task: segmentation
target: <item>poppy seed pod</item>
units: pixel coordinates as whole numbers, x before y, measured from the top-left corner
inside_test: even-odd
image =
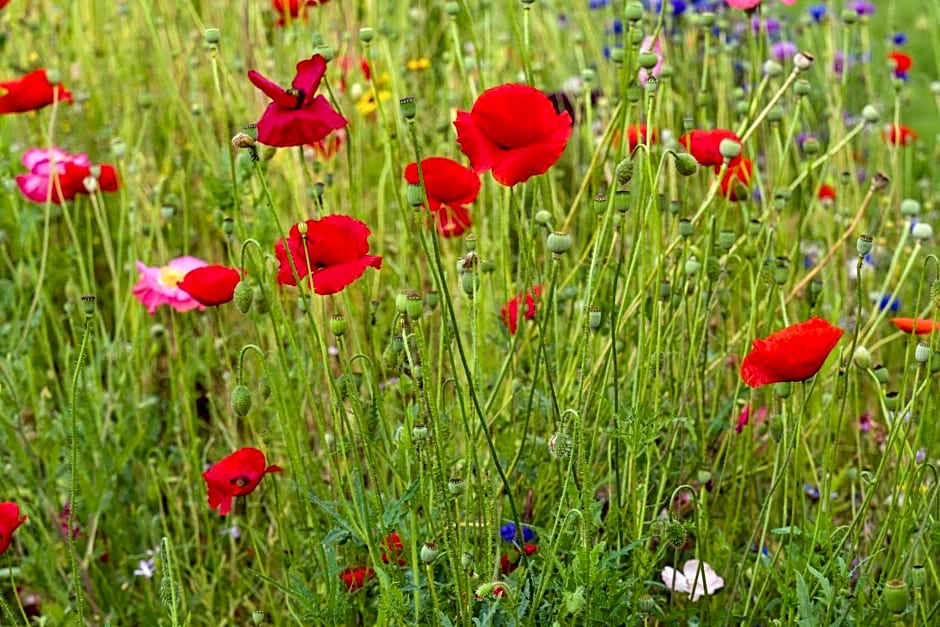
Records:
[[[894,411],[897,409],[899,402],[899,393],[895,391],[890,391],[885,393],[884,398],[884,402],[885,406],[888,411]]]
[[[599,192],[593,197],[592,204],[594,210],[597,215],[602,215],[606,211],[608,204],[608,199],[607,195],[602,192]]]
[[[773,60],[768,60],[763,64],[762,69],[763,73],[768,76],[771,77],[779,76],[783,71],[783,68],[780,64]]]
[[[216,45],[220,42],[221,38],[221,34],[219,29],[215,28],[206,28],[204,32],[204,41],[208,44],[212,46]]]
[[[791,382],[787,381],[779,382],[774,384],[774,392],[777,397],[783,399],[787,398],[791,395],[792,387]]]
[[[814,59],[813,55],[805,51],[803,52],[799,52],[794,56],[793,61],[797,70],[802,71],[809,70],[812,66]]]
[[[234,387],[231,394],[231,406],[237,417],[244,418],[249,412],[252,405],[252,399],[250,391],[247,386],[239,384]]]
[[[862,234],[857,241],[857,252],[859,257],[863,257],[869,253],[870,253],[873,247],[873,237],[868,234]]]
[[[601,312],[599,308],[595,306],[590,308],[588,318],[588,323],[590,331],[596,333],[599,329],[601,325],[602,320],[602,316]]]
[[[624,17],[627,21],[634,22],[640,21],[643,17],[644,10],[642,4],[635,2],[629,2],[624,9]]]
[[[926,241],[932,237],[932,229],[931,225],[924,222],[920,222],[912,227],[911,234],[914,239],[920,242]]]
[[[637,601],[637,608],[640,613],[646,615],[652,614],[656,607],[655,599],[650,594],[642,594]]]
[[[374,29],[370,27],[361,27],[359,30],[359,34],[360,40],[365,43],[369,43],[374,39],[375,33]]]
[[[930,357],[931,350],[929,344],[925,342],[920,342],[915,348],[915,359],[918,363],[922,365],[927,363]]]
[[[345,334],[347,327],[347,320],[344,314],[334,314],[330,320],[330,328],[332,333],[337,337],[341,337]]]
[[[906,582],[896,579],[886,582],[883,592],[883,599],[888,610],[895,614],[900,614],[904,612],[909,602],[909,594]]]
[[[926,583],[927,574],[925,568],[921,565],[916,565],[912,567],[911,574],[911,581],[914,588],[919,589],[923,588]]]
[[[740,142],[729,138],[720,140],[718,148],[721,155],[725,160],[730,161],[740,156],[742,148]]]
[[[451,495],[456,497],[461,495],[465,493],[466,489],[466,484],[462,478],[451,478],[448,482],[448,490]]]
[[[415,292],[409,292],[406,297],[405,308],[407,316],[413,320],[420,318],[423,312],[423,300],[420,295]]]
[[[93,295],[85,295],[81,297],[81,301],[83,313],[86,317],[91,317],[95,313],[96,305],[96,297]]]
[[[438,558],[440,551],[436,543],[430,542],[426,542],[420,550],[420,559],[425,564],[431,564]]]
[[[653,69],[659,62],[659,57],[656,53],[650,52],[640,52],[638,60],[639,66],[644,69],[649,70]]]
[[[733,246],[736,240],[736,235],[733,231],[725,229],[719,232],[718,237],[718,246],[725,251],[730,250]]]
[[[807,96],[811,90],[811,86],[809,82],[803,79],[798,80],[793,84],[794,93],[800,96]]]
[[[621,214],[625,213],[629,210],[630,200],[631,197],[629,192],[625,190],[619,190],[614,193],[613,206],[616,211]]]
[[[427,440],[429,435],[429,430],[427,426],[423,424],[416,424],[412,430],[412,439],[416,442],[422,442]]]
[[[878,382],[883,385],[888,383],[889,377],[889,372],[887,368],[882,364],[876,364],[872,369],[873,374]]]
[[[416,105],[414,97],[409,96],[399,100],[401,115],[408,121],[412,121],[416,116]]]
[[[678,173],[683,176],[692,176],[697,172],[698,168],[697,162],[691,154],[687,153],[677,153],[675,156],[675,166]]]
[[[564,254],[571,248],[571,238],[569,234],[565,232],[552,232],[547,239],[547,246],[550,252],[557,256]]]
[[[901,201],[900,206],[900,211],[903,216],[908,217],[912,217],[918,215],[921,209],[921,205],[917,200],[908,198]]]
[[[694,231],[694,227],[690,219],[686,218],[680,219],[677,227],[679,235],[684,238],[688,238],[692,235]]]
[[[550,226],[551,222],[551,213],[548,211],[543,209],[537,211],[534,216],[534,220],[537,225],[546,227]]]

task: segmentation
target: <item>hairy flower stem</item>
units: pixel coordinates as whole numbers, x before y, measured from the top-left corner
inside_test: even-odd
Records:
[[[71,383],[69,406],[69,436],[70,445],[69,468],[70,479],[69,486],[69,508],[66,533],[66,538],[70,568],[72,572],[74,591],[79,624],[85,625],[84,608],[84,594],[81,574],[75,551],[75,512],[77,508],[78,437],[77,414],[76,416],[78,384],[89,340],[91,327],[93,320],[93,313],[86,313],[77,360]]]
[[[497,471],[505,491],[513,521],[517,528],[521,529],[522,521],[514,499],[510,483],[499,460],[499,455],[494,443],[475,388],[471,370],[459,332],[459,328],[450,292],[447,287],[437,236],[435,231],[430,237],[432,248],[433,273],[437,288],[447,314],[445,318],[457,349],[463,371],[466,377],[467,392],[481,426],[493,464]],[[414,150],[420,184],[428,207],[427,191],[421,159],[420,148],[414,121],[409,119],[408,128]],[[420,240],[426,256],[428,252],[426,238],[422,232]],[[521,557],[527,563],[527,556],[524,550]]]

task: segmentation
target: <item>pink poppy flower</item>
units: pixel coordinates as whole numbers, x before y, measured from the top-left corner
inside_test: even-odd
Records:
[[[206,261],[193,257],[185,256],[171,260],[167,265],[160,267],[150,267],[139,261],[136,266],[142,275],[133,289],[133,294],[142,304],[146,306],[150,314],[154,315],[158,307],[165,304],[180,312],[196,309],[202,310],[206,307],[177,285],[191,270],[210,265]]]
[[[17,184],[24,196],[33,202],[42,203],[49,201],[59,205],[63,200],[71,201],[79,194],[87,194],[99,189],[105,192],[117,191],[119,185],[116,172],[113,166],[106,164],[92,166],[87,154],[83,153],[73,155],[57,147],[49,148],[32,148],[23,153],[22,162],[31,172],[16,176]],[[50,177],[58,179],[53,181],[50,188]]]
[[[730,7],[743,10],[750,10],[754,9],[761,4],[762,0],[725,0]],[[790,6],[795,4],[796,0],[779,0],[784,4]]]

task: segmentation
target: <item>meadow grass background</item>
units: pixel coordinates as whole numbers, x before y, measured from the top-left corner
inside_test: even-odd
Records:
[[[626,214],[591,199],[600,191],[614,197],[613,173],[627,150],[613,132],[639,122],[680,135],[687,115],[697,127],[737,128],[754,118],[792,66],[760,93],[735,94],[736,83],[756,84],[770,44],[754,37],[712,50],[703,92],[702,29],[689,13],[674,27],[664,56],[674,72],[649,99],[635,84],[636,54],[629,45],[622,66],[604,58],[622,2],[594,11],[584,2],[512,2],[460,2],[452,19],[444,2],[330,2],[282,29],[267,2],[13,2],[0,15],[3,78],[41,67],[56,68],[77,102],[0,120],[0,365],[2,500],[15,500],[29,517],[0,561],[0,593],[22,622],[27,593],[42,599],[37,622],[129,625],[326,624],[774,624],[931,624],[938,619],[937,377],[912,359],[918,340],[895,332],[887,317],[936,315],[929,296],[937,276],[936,239],[915,246],[900,201],[918,200],[918,220],[936,223],[939,55],[939,3],[877,3],[876,15],[846,27],[832,2],[825,25],[796,27],[807,7],[764,3],[797,43],[816,55],[807,98],[785,93],[780,124],[761,123],[744,153],[763,157],[754,186],[761,196],[738,204],[710,197],[711,171],[680,178],[659,143],[638,155]],[[535,86],[552,93],[577,76],[593,80],[572,93],[579,117],[564,157],[548,174],[509,191],[484,174],[481,195],[472,208],[477,254],[489,264],[471,300],[454,268],[468,248],[462,238],[440,241],[440,274],[423,216],[407,206],[402,171],[416,157],[410,126],[399,116],[398,98],[417,97],[415,136],[421,155],[461,159],[451,121],[487,87],[526,80],[526,67]],[[351,122],[338,154],[322,160],[298,149],[264,150],[258,167],[229,140],[268,103],[244,76],[249,68],[287,85],[297,62],[317,51],[332,54],[323,89]],[[349,214],[371,226],[371,248],[385,263],[334,297],[313,297],[274,285],[277,226],[332,213]],[[249,315],[229,306],[181,315],[162,307],[152,318],[132,296],[137,260],[156,266],[183,254],[237,266],[247,239],[248,278],[260,291]],[[736,370],[753,339],[815,314],[849,331],[819,376],[782,399],[768,388],[750,391]],[[28,203],[13,183],[24,149],[53,144],[117,166],[123,188],[62,206]],[[208,509],[202,473],[208,464],[245,445],[260,448],[287,472],[268,477],[224,519]],[[694,603],[664,587],[660,572],[694,557],[709,562],[726,581],[723,589]],[[540,319],[510,336],[498,315],[507,300],[540,283],[550,287]],[[499,526],[521,517],[537,531],[539,549],[511,574],[499,560],[516,552],[499,538]],[[882,114],[811,172],[794,139],[802,131],[818,136],[827,150],[853,130],[868,103]],[[887,37],[904,30],[916,66],[897,92],[884,57]],[[250,344],[240,376],[254,396],[250,414],[239,419],[229,405],[241,351]],[[896,117],[919,132],[919,144],[898,149],[883,142],[881,126]],[[832,55],[845,44],[870,59],[841,78],[832,74]],[[835,246],[815,302],[798,286],[809,269]],[[855,241],[862,232],[875,235],[874,262],[854,281]],[[402,535],[406,566],[382,564],[380,540],[393,530]],[[886,384],[851,361],[853,345],[866,346],[889,373]],[[378,571],[365,589],[348,593],[338,573],[361,564]],[[417,292],[426,306],[416,321],[397,314],[396,297],[404,290]],[[892,580],[905,582],[910,603],[895,617],[882,592]],[[573,250],[555,261],[544,243],[551,229],[571,232]],[[61,518],[68,502],[74,507],[76,567],[71,567]],[[81,295],[96,296],[83,366],[76,367],[85,327]],[[766,422],[733,430],[744,406],[768,408]],[[413,426],[431,416],[432,443],[414,442]],[[468,494],[453,499],[440,487],[450,478],[463,478]],[[835,186],[838,200],[828,208],[815,199],[823,182]],[[865,200],[875,170],[891,179],[888,188]],[[335,338],[328,323],[336,313],[348,319],[347,334]],[[433,565],[420,559],[426,542],[444,549]],[[887,292],[902,304],[897,315],[877,307]],[[678,219],[695,217],[693,236],[678,236]],[[722,230],[735,234],[730,251],[715,246]],[[653,33],[660,17],[647,10],[641,29]],[[591,305],[603,316],[597,333],[588,330]],[[221,30],[218,47],[203,40],[208,26]],[[726,10],[717,19],[730,27],[742,14]],[[378,96],[372,112],[361,98],[373,88]],[[153,558],[153,577],[133,574]],[[375,29],[370,45],[359,37],[362,26]],[[428,68],[409,71],[407,62],[423,58]],[[499,598],[487,584],[499,581],[508,592]],[[860,206],[862,222],[843,238]],[[454,327],[443,298],[454,301]],[[463,367],[454,336],[469,356]]]

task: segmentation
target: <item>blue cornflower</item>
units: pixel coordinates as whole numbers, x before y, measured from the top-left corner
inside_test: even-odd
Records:
[[[617,19],[612,22],[612,23],[608,28],[608,32],[616,36],[622,35],[623,31],[623,24],[621,20]]]
[[[814,22],[818,23],[826,16],[827,10],[825,5],[815,5],[809,7],[808,11]]]
[[[890,313],[896,313],[899,311],[901,304],[898,299],[890,294],[885,294],[880,298],[879,310],[883,310],[887,309]]]
[[[518,545],[519,544],[519,535],[517,531],[516,526],[513,522],[510,522],[500,527],[500,533],[501,537],[505,542]],[[521,544],[526,544],[530,542],[535,538],[535,531],[528,526],[522,525],[522,540]]]
[[[807,497],[814,503],[818,501],[820,497],[820,493],[818,488],[808,483],[803,483],[803,490]]]
[[[892,41],[894,45],[899,46],[907,43],[908,39],[906,33],[902,32],[896,32],[892,37]]]
[[[589,9],[594,10],[602,9],[606,7],[610,4],[610,0],[589,0]]]

